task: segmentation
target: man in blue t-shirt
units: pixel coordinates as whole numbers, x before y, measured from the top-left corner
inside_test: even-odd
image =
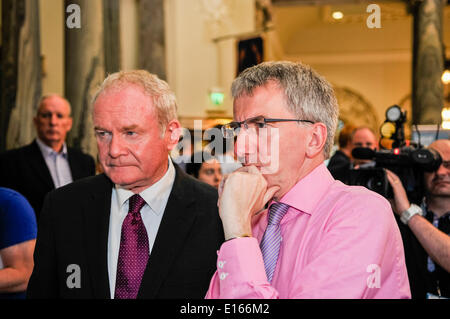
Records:
[[[0,187],[0,299],[5,298],[24,298],[29,278],[33,268],[33,255],[37,233],[37,225],[34,211],[26,199],[19,193],[10,189]]]

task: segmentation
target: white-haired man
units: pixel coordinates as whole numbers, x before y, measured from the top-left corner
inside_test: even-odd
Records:
[[[106,298],[123,299],[148,298],[199,298],[204,296],[214,269],[216,251],[223,239],[223,232],[217,212],[217,190],[186,175],[170,160],[169,153],[178,142],[180,125],[176,116],[176,98],[166,82],[143,70],[113,73],[107,78],[94,98],[93,105],[93,120],[99,153],[99,157],[104,173],[59,189],[49,194],[45,201],[35,251],[35,265],[28,288],[28,298]]]

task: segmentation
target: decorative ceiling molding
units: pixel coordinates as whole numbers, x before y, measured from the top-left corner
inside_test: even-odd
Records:
[[[344,64],[367,63],[403,62],[411,62],[412,60],[411,52],[408,50],[396,50],[394,51],[366,52],[333,53],[301,54],[290,55],[286,53],[285,58],[292,61],[303,61],[308,64]]]
[[[345,124],[350,123],[357,126],[367,126],[371,128],[376,132],[378,131],[378,120],[377,113],[371,103],[361,94],[352,88],[335,86],[334,87],[335,94],[338,101],[339,109],[339,119],[345,123]]]
[[[367,12],[366,2],[365,4],[353,5],[325,5],[321,7],[322,13],[322,21],[327,24],[340,24],[361,23],[365,23],[370,13]],[[411,15],[407,11],[406,5],[402,6],[398,4],[386,3],[379,3],[382,21],[394,21],[412,19]],[[341,19],[337,20],[332,17],[332,13],[336,11],[340,11],[343,13],[343,17]]]
[[[316,6],[331,5],[354,4],[366,4],[373,3],[373,0],[272,0],[272,5],[281,7],[282,6]],[[377,3],[378,4],[381,2],[397,2],[397,3],[401,2],[405,2],[405,0],[378,0]]]

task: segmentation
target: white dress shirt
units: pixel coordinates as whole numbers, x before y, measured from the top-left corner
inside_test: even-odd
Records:
[[[139,195],[144,199],[146,203],[141,210],[141,216],[148,235],[149,243],[149,253],[151,253],[163,215],[175,178],[175,169],[172,162],[169,157],[168,170],[160,180],[143,191]],[[129,205],[128,200],[134,193],[117,185],[112,189],[111,204],[111,209],[108,240],[108,268],[111,298],[115,298],[114,297],[118,258],[120,245],[122,224],[128,212]]]
[[[62,151],[58,153],[48,146],[38,138],[35,139],[40,149],[49,170],[56,189],[72,182],[73,180],[68,160],[67,146],[64,142]]]

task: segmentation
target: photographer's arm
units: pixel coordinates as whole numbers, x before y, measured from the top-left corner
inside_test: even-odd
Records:
[[[409,227],[412,231],[423,247],[432,259],[440,265],[448,272],[450,272],[450,236],[444,233],[435,227],[427,220],[421,216],[416,215],[411,218],[408,224]]]
[[[450,237],[435,227],[425,218],[419,215],[414,215],[408,222],[409,227],[419,241],[422,246],[432,259],[449,272],[450,272]],[[394,200],[393,209],[396,214],[400,216],[401,213],[410,207],[410,203],[407,197],[406,192],[399,178],[392,172],[386,169],[388,180],[393,189],[394,195]]]

